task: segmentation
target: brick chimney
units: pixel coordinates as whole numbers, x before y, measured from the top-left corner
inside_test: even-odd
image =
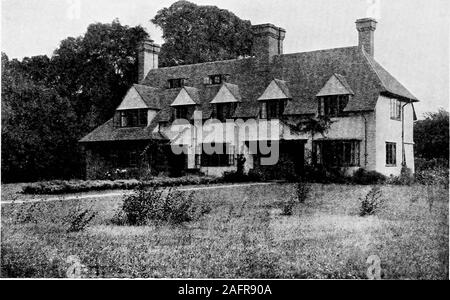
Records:
[[[158,57],[161,47],[153,42],[153,40],[147,39],[140,43],[137,50],[138,54],[137,60],[138,62],[138,83],[144,80],[146,76],[151,69],[158,69]]]
[[[367,53],[372,56],[374,56],[374,33],[376,29],[377,22],[375,19],[371,18],[366,18],[362,19],[358,19],[356,22],[357,31],[359,32],[359,47],[363,47],[366,53]]]
[[[254,37],[253,54],[259,59],[269,64],[272,60],[273,56],[283,54],[283,43],[286,34],[286,30],[282,28],[274,26],[273,24],[263,24],[259,25],[252,26]]]

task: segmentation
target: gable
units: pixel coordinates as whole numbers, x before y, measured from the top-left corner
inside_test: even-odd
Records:
[[[237,85],[227,84],[223,84],[222,86],[214,98],[210,103],[212,104],[223,103],[232,103],[241,102],[241,99],[239,91]]]
[[[260,98],[257,99],[260,101],[276,99],[288,99],[290,98],[289,91],[288,91],[286,86],[284,84],[283,88],[284,87],[282,90],[282,86],[278,84],[276,80],[273,80],[269,85]]]
[[[178,106],[195,105],[197,104],[185,88],[183,88],[175,99],[171,106]]]
[[[333,74],[330,79],[329,79],[325,85],[316,96],[319,97],[337,95],[346,95],[353,94],[353,92],[345,80],[345,78],[336,74]]]
[[[127,93],[124,98],[122,102],[117,109],[118,110],[141,109],[147,109],[148,107],[140,95],[135,88],[136,87],[132,87]]]

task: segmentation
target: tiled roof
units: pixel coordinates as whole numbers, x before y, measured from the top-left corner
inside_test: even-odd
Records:
[[[101,142],[122,141],[150,140],[167,140],[167,138],[161,134],[153,132],[158,123],[154,122],[147,127],[143,128],[115,128],[113,123],[113,119],[111,119],[96,129],[80,140],[81,143]]]
[[[214,98],[210,103],[210,104],[223,103],[230,103],[241,102],[242,98],[240,94],[238,85],[227,83],[223,83],[221,87],[218,92]]]
[[[233,117],[240,118],[248,118],[257,117],[260,111],[258,100],[274,79],[277,84],[290,99],[285,110],[285,115],[305,115],[317,113],[317,95],[325,85],[331,76],[335,75],[344,87],[350,90],[353,94],[345,110],[350,112],[367,111],[374,111],[379,95],[384,93],[413,101],[418,101],[410,92],[360,47],[340,48],[275,56],[272,64],[263,64],[254,57],[248,58],[156,69],[151,70],[141,85],[135,85],[148,106],[158,110],[157,114],[152,123],[165,122],[170,122],[173,115],[173,109],[171,105],[179,93],[181,89],[167,89],[167,80],[175,78],[188,78],[186,89],[197,104],[196,114],[201,111],[204,119],[210,118],[212,111],[212,102],[222,85],[205,85],[203,79],[207,76],[217,74],[230,74],[225,84],[232,94],[241,101]],[[144,139],[153,138],[150,129],[127,129],[113,130],[111,122],[103,125],[82,140],[107,140]]]
[[[159,98],[160,93],[160,89],[153,87],[144,85],[134,84],[133,86],[141,97],[142,99],[148,107],[148,108],[153,109],[161,109],[161,104]]]
[[[319,97],[335,95],[354,95],[354,93],[351,88],[348,84],[344,76],[343,76],[339,74],[333,74],[330,78],[325,85],[316,96]]]

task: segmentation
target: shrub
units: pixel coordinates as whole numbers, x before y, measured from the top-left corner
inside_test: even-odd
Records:
[[[168,222],[174,224],[180,224],[197,219],[211,210],[209,206],[202,204],[194,203],[191,194],[187,194],[176,190],[172,188],[164,189],[154,187],[147,187],[142,183],[136,188],[135,193],[125,198],[122,208],[116,214],[111,221],[117,225],[141,226],[148,225],[150,221],[163,222]]]
[[[93,209],[82,209],[78,207],[75,210],[71,211],[63,218],[63,222],[67,227],[66,231],[69,233],[74,232],[80,232],[87,228],[91,222],[96,216],[98,213],[91,210]]]
[[[310,185],[306,183],[302,182],[298,182],[296,185],[296,192],[297,198],[300,203],[304,203],[307,199],[309,195],[310,191]]]
[[[244,174],[242,174],[236,171],[231,171],[229,172],[225,172],[222,178],[224,182],[231,183],[246,182],[250,181],[248,176]]]
[[[360,216],[374,215],[382,207],[384,203],[384,199],[382,197],[382,193],[380,187],[373,187],[364,198],[360,199]]]
[[[368,171],[364,169],[361,168],[356,171],[352,177],[352,179],[353,183],[358,184],[364,185],[381,184],[385,182],[387,178],[383,175],[375,171]]]
[[[283,202],[282,201],[281,208],[282,210],[281,215],[286,216],[290,216],[293,214],[293,210],[295,206],[296,203],[294,199],[293,198],[289,198],[289,199]]]

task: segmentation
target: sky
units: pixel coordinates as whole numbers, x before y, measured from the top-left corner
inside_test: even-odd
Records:
[[[442,107],[448,110],[450,88],[449,79],[450,1],[446,0],[257,0],[191,0],[198,5],[215,5],[233,12],[242,19],[250,20],[252,24],[271,23],[286,29],[285,53],[291,53],[357,45],[357,34],[354,23],[358,18],[374,17],[379,21],[375,36],[375,58],[382,65],[414,94],[421,102],[416,105],[416,111],[419,117],[430,111],[435,111]],[[10,59],[45,54],[50,56],[58,46],[60,41],[69,36],[81,36],[86,30],[88,25],[94,22],[108,23],[117,17],[123,25],[142,25],[156,42],[163,43],[161,30],[153,25],[150,21],[160,9],[170,6],[176,0],[1,0],[1,50],[7,54]]]

